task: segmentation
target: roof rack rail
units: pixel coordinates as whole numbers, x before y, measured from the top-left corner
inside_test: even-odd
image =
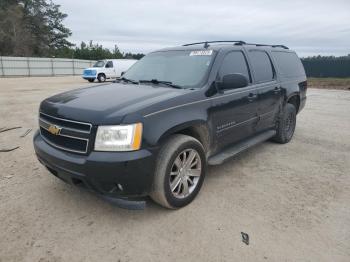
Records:
[[[243,41],[239,41],[241,40],[235,41],[231,41],[233,40],[225,41],[222,40],[218,41],[208,41],[200,42],[185,44],[182,46],[189,46],[193,45],[204,44],[205,49],[206,48],[210,46],[208,45],[211,43],[235,43],[236,45],[240,45],[247,44]]]
[[[263,46],[278,47],[286,49],[290,49],[287,46],[283,45],[271,45],[265,44],[247,43],[245,42],[240,40],[236,41],[230,40],[226,41],[220,40],[218,41],[210,41],[198,42],[186,44],[182,45],[185,46],[189,46],[193,45],[204,44],[204,48],[208,48],[210,43],[233,43],[236,45],[248,45]]]
[[[283,45],[273,45],[263,44],[249,43],[245,43],[248,45],[263,46],[278,47],[285,49],[289,49],[287,46]]]
[[[289,49],[287,46],[283,45],[272,45],[272,47],[280,47],[285,49]]]

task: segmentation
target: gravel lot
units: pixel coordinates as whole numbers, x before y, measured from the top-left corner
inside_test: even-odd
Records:
[[[149,201],[145,210],[139,211],[124,210],[107,203],[95,195],[65,184],[50,174],[36,160],[32,145],[33,132],[37,127],[38,103],[47,96],[81,86],[91,85],[78,77],[24,78],[0,79],[0,127],[22,126],[24,128],[0,133],[0,149],[21,146],[15,151],[0,154],[0,261],[210,261],[350,261],[350,91],[341,91],[309,89],[306,108],[299,115],[294,139],[287,146],[268,142],[253,148],[221,166],[211,167],[200,194],[192,204],[180,210],[172,211],[161,208]],[[241,231],[250,235],[250,245],[245,245],[241,239]],[[19,137],[29,128],[34,129],[25,139]]]

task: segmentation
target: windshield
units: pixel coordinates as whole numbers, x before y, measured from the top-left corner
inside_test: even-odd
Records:
[[[200,51],[163,51],[151,53],[132,66],[122,77],[136,81],[145,80],[152,80],[165,81],[183,87],[192,87],[197,85],[202,81],[206,74],[213,59],[213,50],[204,50]]]
[[[98,61],[92,66],[95,67],[104,67],[105,63],[104,61]]]

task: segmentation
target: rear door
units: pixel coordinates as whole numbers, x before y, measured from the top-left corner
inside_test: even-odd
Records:
[[[213,97],[213,103],[210,114],[213,127],[216,132],[217,149],[224,148],[241,140],[253,134],[257,119],[257,92],[251,84],[251,76],[245,54],[240,50],[235,51],[231,51],[225,55],[218,72],[218,80],[220,81],[224,75],[238,73],[245,75],[249,80],[249,86],[242,88],[224,90]]]
[[[251,66],[253,75],[254,83],[257,89],[258,95],[258,114],[259,120],[256,127],[256,132],[260,132],[265,130],[270,129],[275,126],[276,118],[278,115],[280,107],[280,102],[282,98],[282,94],[280,84],[277,80],[275,68],[274,67],[270,55],[264,50],[249,49],[248,52],[249,61]]]

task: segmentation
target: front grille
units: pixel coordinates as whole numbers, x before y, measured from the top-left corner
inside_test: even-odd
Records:
[[[84,70],[84,73],[82,74],[89,76],[87,75],[91,75],[91,76],[96,74],[96,71],[94,70]]]
[[[88,123],[84,123],[76,121],[54,117],[40,112],[39,122],[41,137],[49,144],[57,148],[64,150],[83,154],[87,153],[91,134],[92,125]]]

